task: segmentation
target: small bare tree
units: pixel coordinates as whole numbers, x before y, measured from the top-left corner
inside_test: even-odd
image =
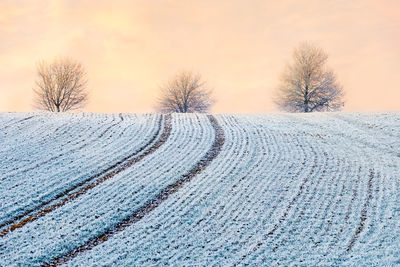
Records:
[[[191,72],[181,72],[164,85],[160,87],[161,95],[158,101],[157,109],[161,112],[166,113],[172,112],[185,113],[197,112],[202,113],[209,111],[214,102],[211,97],[211,90],[207,89],[199,74],[194,74]]]
[[[341,85],[337,82],[335,74],[325,66],[328,58],[328,54],[320,48],[308,43],[302,43],[295,50],[293,55],[294,63],[287,66],[282,76],[280,86],[277,92],[277,96],[275,101],[279,108],[291,112],[335,111],[340,110],[344,105],[343,98],[344,94]]]
[[[86,91],[87,81],[87,75],[83,67],[80,63],[67,59],[58,59],[49,64],[43,61],[38,64],[37,69],[38,77],[34,91],[36,95],[35,104],[36,108],[53,112],[63,112],[84,107],[87,101],[88,95]]]

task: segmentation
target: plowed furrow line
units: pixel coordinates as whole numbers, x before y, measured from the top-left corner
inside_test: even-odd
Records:
[[[371,130],[375,130],[374,131],[378,130],[380,133],[385,135],[385,136],[397,138],[397,137],[399,137],[392,133],[387,131],[387,129],[391,129],[392,128],[387,128],[385,129],[372,127],[371,124],[361,118],[353,119],[348,118],[342,115],[336,114],[335,118],[339,120],[343,121],[355,128],[356,128],[364,133],[369,132],[368,134],[373,136],[374,137],[376,136],[376,132],[371,134]]]
[[[13,177],[14,185],[10,182],[9,191],[3,196],[4,204],[4,211],[8,209],[8,217],[0,219],[0,225],[11,219],[20,215],[29,209],[34,209],[42,203],[55,198],[59,194],[70,187],[99,173],[103,169],[118,162],[126,160],[128,155],[133,155],[135,151],[139,151],[154,135],[158,128],[160,116],[157,116],[155,120],[150,120],[146,119],[146,125],[152,125],[151,132],[143,131],[144,129],[140,126],[142,138],[125,138],[135,136],[139,134],[136,123],[123,124],[129,127],[116,127],[115,130],[109,132],[106,137],[91,144],[92,152],[88,154],[86,149],[70,155],[73,159],[68,164],[64,164],[49,176],[49,179],[43,179],[43,173],[40,168],[36,173]],[[29,184],[33,184],[34,191],[29,190]],[[116,138],[116,134],[124,134],[124,137]],[[15,195],[18,195],[19,201],[15,203]],[[35,177],[36,183],[28,177]],[[83,161],[89,164],[82,164]],[[23,188],[28,188],[28,190],[23,190]],[[34,200],[31,196],[35,196]],[[13,204],[15,208],[11,208]],[[141,140],[138,144],[138,140]]]
[[[199,232],[208,233],[210,228],[216,229],[215,222],[220,220],[228,207],[230,208],[236,204],[234,196],[227,192],[226,188],[233,185],[231,189],[238,191],[242,186],[241,181],[252,181],[243,177],[237,181],[231,181],[231,177],[235,177],[239,175],[251,175],[257,166],[264,158],[256,156],[256,149],[252,150],[250,143],[252,139],[243,125],[239,125],[235,118],[228,118],[230,132],[228,132],[225,141],[227,150],[222,151],[218,158],[213,164],[213,169],[218,169],[219,174],[215,177],[208,177],[204,179],[200,177],[196,178],[197,182],[192,183],[173,197],[172,202],[170,201],[159,213],[153,214],[147,220],[154,220],[151,218],[158,218],[157,225],[162,225],[171,232],[178,233]],[[135,233],[140,232],[141,237],[134,246],[138,247],[145,246],[149,240],[155,240],[159,241],[162,234],[155,226],[154,231],[148,232],[141,228],[135,229]],[[204,215],[188,227],[184,227],[180,224],[180,220],[189,216],[192,210],[196,210],[196,206],[200,205],[199,202],[208,207]],[[178,236],[170,242],[177,246],[185,246],[191,244],[191,238],[196,238],[196,235],[183,239]],[[157,247],[165,253],[171,250],[173,246],[169,244]],[[182,251],[183,254],[190,255],[194,254],[192,250],[197,248],[193,246]],[[209,202],[215,192],[219,192],[218,197],[215,202]],[[171,261],[183,255],[178,253],[173,255],[169,260]],[[239,174],[241,167],[248,166],[244,173]],[[238,141],[239,135],[245,135],[244,141]],[[229,203],[221,203],[221,199],[229,199]],[[149,263],[148,262],[136,262],[140,265]],[[217,240],[209,240],[208,245]],[[167,216],[174,213],[173,217]],[[223,233],[222,229],[219,233]]]
[[[316,153],[314,149],[312,149],[314,156],[314,164],[310,173],[307,177],[317,178],[319,179],[312,179],[309,186],[308,185],[303,193],[301,188],[287,207],[285,213],[271,231],[267,234],[266,238],[273,236],[271,242],[274,246],[272,250],[274,253],[286,243],[289,241],[290,235],[300,236],[299,230],[304,230],[305,226],[299,229],[297,224],[292,222],[301,221],[306,211],[313,202],[319,203],[321,196],[320,194],[319,198],[317,193],[323,182],[324,175],[328,167],[330,160],[326,152],[320,153]],[[318,155],[324,154],[324,165],[322,166],[322,162],[318,163],[317,160],[320,159]],[[284,216],[288,214],[291,209],[295,209],[290,217]],[[274,234],[279,229],[282,234]],[[282,223],[286,221],[289,222],[285,225]],[[319,212],[314,210],[315,214],[319,214]],[[263,256],[263,263],[266,259]],[[288,233],[290,233],[289,237],[287,237]],[[295,205],[296,201],[298,204]],[[322,207],[321,205],[318,210]]]
[[[348,127],[343,127],[334,131],[337,133],[334,133],[333,129],[330,129],[331,133],[343,135],[346,139],[350,140],[355,143],[359,144],[375,151],[378,152],[378,151],[386,155],[398,157],[398,151],[389,146],[385,144],[383,144],[376,139],[377,133],[369,133],[364,129],[363,131],[359,130],[356,134],[350,132]],[[375,141],[373,142],[369,141],[368,142],[369,138],[368,139],[360,135],[360,133],[369,135],[371,137],[375,139]],[[347,123],[351,126],[349,127],[357,128],[356,126],[350,123]],[[342,130],[345,129],[347,130]],[[385,138],[388,139],[390,138]]]
[[[316,156],[314,160],[314,164],[310,173],[310,174],[306,176],[304,180],[302,182],[297,192],[297,193],[289,203],[285,210],[285,211],[279,220],[274,226],[267,234],[267,236],[272,236],[281,226],[286,219],[289,214],[290,210],[292,209],[294,205],[301,196],[302,195],[304,190],[309,190],[305,187],[311,177],[312,177],[318,165],[317,164],[317,158]]]
[[[20,150],[26,150],[26,148],[29,144],[29,151],[35,151],[40,150],[45,144],[56,137],[64,135],[72,128],[71,124],[67,123],[63,123],[56,128],[56,130],[52,131],[53,121],[49,120],[44,123],[41,122],[44,116],[36,115],[38,117],[38,121],[33,125],[28,126],[24,126],[23,131],[20,127],[16,129],[11,129],[9,135],[16,138],[8,143],[8,148],[1,151],[5,153],[8,151],[14,154]],[[41,133],[40,135],[33,138],[30,134],[32,131]],[[64,129],[63,133],[56,133]],[[23,142],[20,142],[22,138]],[[15,168],[12,170],[16,170]]]
[[[274,180],[276,180],[276,183],[285,179],[289,180],[278,194],[274,195],[274,199],[269,204],[271,207],[264,217],[269,219],[274,217],[278,207],[280,204],[281,206],[288,194],[286,194],[289,190],[289,185],[293,183],[297,178],[303,176],[301,174],[305,172],[307,153],[302,145],[298,145],[299,149],[300,150],[296,152],[302,154],[304,158],[302,164],[294,163],[286,166],[282,169],[275,169],[274,165],[270,169],[274,169],[275,173],[280,174],[273,177]],[[246,259],[251,254],[253,254],[260,248],[263,243],[260,241],[254,247],[250,249],[237,260],[239,261],[235,263],[235,266]],[[290,178],[287,177],[287,172],[297,166],[297,164],[301,166],[296,173],[290,175]],[[245,238],[243,242],[245,244],[250,244],[250,243],[254,236],[257,236],[257,233],[256,233]],[[255,202],[248,205],[253,207],[257,205],[257,201],[253,201]],[[296,138],[297,142],[295,143],[300,144],[300,139]],[[244,204],[242,209],[249,210]],[[288,144],[293,144],[292,142],[288,142]],[[264,239],[269,237],[270,236],[265,236]],[[313,173],[305,174],[306,175],[310,175]],[[269,172],[264,170],[267,174]],[[280,153],[286,153],[284,151]],[[276,185],[274,182],[274,188]],[[273,226],[276,227],[276,225]]]
[[[179,194],[183,194],[186,196],[184,197],[175,195],[172,203],[168,205],[168,209],[163,209],[160,213],[151,215],[153,218],[157,216],[158,220],[157,225],[163,225],[172,231],[178,228],[182,230],[182,226],[178,222],[180,218],[185,216],[185,211],[190,211],[193,204],[200,202],[205,202],[210,196],[211,191],[208,190],[212,188],[214,190],[223,193],[226,184],[211,179],[209,180],[202,180],[202,183],[193,182],[190,186],[185,188],[185,191],[181,190]],[[215,178],[224,177],[231,177],[236,175],[237,169],[231,167],[236,166],[238,162],[243,163],[245,156],[243,149],[248,146],[248,140],[243,144],[236,142],[230,143],[229,139],[238,139],[228,135],[232,135],[237,136],[233,133],[246,132],[243,127],[241,129],[238,124],[232,123],[230,130],[232,131],[225,136],[225,143],[229,150],[228,154],[219,155],[218,161],[217,160],[213,163],[218,162],[218,166],[213,165],[213,169],[220,169],[222,173]],[[210,218],[214,218],[214,213],[211,213],[211,210],[215,212],[214,206],[207,215],[203,217],[193,225],[193,229],[189,229],[195,231],[198,227],[204,232],[208,231],[203,226],[208,224]],[[156,231],[157,227],[151,232],[145,234],[147,238],[142,238],[136,242],[137,247],[145,246],[148,240],[156,240],[159,236],[160,232]],[[171,219],[170,214],[174,214],[174,219]],[[163,247],[162,249],[168,250],[170,247]],[[238,121],[233,118],[229,118],[236,122]],[[186,195],[189,191],[193,191],[188,195]],[[198,177],[195,179],[202,179]],[[141,232],[142,235],[143,230]]]
[[[360,223],[358,227],[347,248],[346,247],[346,252],[349,252],[352,248],[357,240],[360,234],[363,230],[365,226],[365,223],[367,219],[367,215],[368,209],[370,205],[370,201],[372,200],[373,196],[373,184],[372,184],[374,177],[374,170],[370,168],[370,174],[368,182],[368,186],[367,191],[368,195],[364,204],[363,208],[361,212]]]
[[[172,184],[166,187],[152,199],[148,201],[127,217],[101,234],[94,237],[89,240],[82,245],[72,250],[67,253],[56,258],[49,263],[47,263],[43,266],[56,266],[67,262],[71,259],[74,258],[83,252],[91,249],[103,243],[116,234],[124,230],[131,225],[139,221],[152,211],[155,209],[171,195],[175,193],[186,184],[192,180],[195,176],[203,171],[217,156],[220,152],[224,143],[225,139],[224,133],[222,128],[217,121],[212,115],[208,115],[211,124],[215,131],[215,139],[210,149],[206,154],[188,173],[184,175],[178,180]]]
[[[84,138],[83,138],[78,141],[77,141],[72,145],[70,146],[74,146],[81,145],[78,147],[74,147],[63,152],[53,156],[39,163],[34,164],[33,166],[27,167],[24,169],[14,168],[9,171],[9,173],[11,173],[6,176],[1,178],[3,180],[15,176],[13,175],[15,174],[10,172],[17,171],[21,173],[25,173],[33,170],[48,163],[61,158],[62,157],[74,151],[78,151],[81,150],[93,142],[93,140],[87,140],[95,134],[95,130],[94,132],[92,132],[88,138]],[[103,136],[110,128],[118,124],[119,123],[114,123],[105,130],[98,136],[96,140],[97,140]],[[73,142],[71,140],[65,143],[68,145]],[[87,128],[91,130],[92,127]],[[88,131],[89,130],[84,130],[84,132]]]
[[[341,210],[340,205],[343,201],[344,196],[346,191],[346,185],[344,179],[337,178],[339,179],[335,181],[334,186],[335,190],[333,192],[339,191],[339,193],[328,195],[329,200],[329,204],[325,207],[322,218],[319,224],[316,228],[317,229],[313,234],[320,239],[314,241],[313,249],[321,246],[321,244],[331,244],[331,240],[327,240],[333,236],[332,231],[333,224],[336,223],[339,217],[337,213]],[[346,177],[346,174],[350,172],[349,166],[341,168],[342,170],[338,177]],[[303,230],[302,236],[307,236],[307,232]],[[323,254],[327,257],[327,252]]]
[[[356,200],[358,196],[358,191],[361,178],[361,174],[362,170],[361,166],[360,166],[357,173],[356,178],[352,192],[352,194],[351,198],[348,202],[347,209],[345,215],[338,232],[335,237],[333,241],[329,246],[329,247],[328,251],[332,251],[333,247],[337,245],[341,238],[344,231],[345,226],[348,224],[350,216],[352,212],[352,209]]]
[[[0,237],[4,236],[10,232],[22,227],[28,223],[34,221],[43,216],[66,204],[66,203],[75,199],[89,190],[109,179],[128,168],[156,150],[167,141],[171,131],[171,115],[166,115],[165,117],[164,128],[162,133],[158,140],[155,142],[161,130],[162,118],[160,118],[158,130],[150,140],[142,147],[138,150],[104,170],[93,176],[92,176],[69,188],[57,195],[52,199],[42,203],[38,206],[32,209],[28,210],[22,214],[0,225],[2,227],[12,224],[10,226],[0,232]],[[49,206],[46,205],[56,201],[57,202]]]
[[[36,116],[30,116],[19,120],[15,122],[12,122],[12,123],[5,126],[4,126],[3,130],[4,130],[21,122],[23,122],[33,118],[34,117]]]
[[[316,171],[318,167],[318,155],[312,147],[311,148],[313,155],[314,161],[310,171],[302,181],[299,187],[295,196],[291,200],[286,207],[286,208],[281,216],[278,221],[268,233],[263,236],[263,241],[272,237],[273,239],[271,242],[275,241],[276,237],[274,237],[276,231],[280,229],[288,218],[290,212],[293,208],[299,199],[301,198],[305,191],[309,191],[311,189],[306,187],[306,185],[309,181]],[[242,263],[250,254],[254,254],[264,243],[260,241],[250,250],[249,250],[247,254],[243,255],[240,260]],[[270,215],[275,212],[276,206],[271,211]],[[304,160],[303,165],[307,162]],[[312,182],[311,186],[315,182]],[[239,263],[235,263],[235,267],[236,265]],[[299,173],[302,171],[300,169]]]
[[[334,202],[337,198],[337,192],[341,187],[341,194],[346,190],[344,186],[340,187],[341,185],[339,178],[343,176],[343,167],[340,160],[337,161],[333,157],[329,157],[327,153],[323,152],[324,156],[326,159],[325,164],[322,168],[322,173],[314,175],[319,178],[315,188],[308,199],[298,202],[303,204],[298,208],[298,215],[295,220],[291,220],[291,227],[283,230],[286,236],[281,242],[280,250],[288,248],[284,244],[290,245],[294,240],[302,240],[304,241],[302,249],[293,250],[293,255],[299,254],[300,255],[308,249],[317,249],[326,242],[327,237],[323,236],[329,232],[328,225],[323,231],[325,223],[330,224],[334,219],[333,214],[331,218],[327,218],[328,214],[333,210]],[[335,173],[335,171],[327,173],[328,167],[334,165],[332,164],[336,161],[336,168],[342,172],[340,173]],[[312,213],[312,218],[308,217]],[[302,226],[300,227],[300,222],[302,222]]]
[[[233,168],[228,173],[219,175],[219,177],[235,177],[239,175],[237,168],[231,166],[241,167],[239,164],[248,165],[248,169],[239,174],[243,176],[232,184],[228,182],[217,181],[213,179],[192,189],[193,191],[190,196],[182,197],[183,201],[178,204],[174,204],[169,207],[170,211],[178,211],[178,215],[185,217],[185,213],[189,213],[193,206],[202,201],[207,201],[209,194],[216,191],[220,193],[218,199],[213,203],[206,204],[209,208],[206,216],[197,221],[194,225],[189,228],[184,229],[184,231],[201,231],[205,233],[216,227],[215,222],[220,222],[221,227],[219,233],[220,235],[224,231],[223,227],[228,226],[227,222],[228,218],[233,218],[233,216],[226,216],[226,212],[238,203],[238,195],[243,195],[242,189],[246,190],[250,188],[249,192],[253,192],[260,188],[251,187],[249,184],[252,180],[247,177],[255,173],[259,166],[265,158],[257,156],[256,149],[252,150],[249,141],[251,136],[246,132],[245,127],[240,128],[239,124],[237,124],[238,132],[244,133],[246,137],[246,141],[242,145],[244,149],[241,150],[241,153],[233,157],[225,156],[218,166],[214,166],[214,169],[226,169]],[[178,233],[178,228],[183,228],[180,224],[175,222],[180,219],[164,224],[171,229]],[[217,242],[218,238],[209,241],[208,245],[211,245],[213,241]],[[247,148],[252,152],[252,154],[247,155]],[[227,186],[231,187],[229,191],[224,190]],[[262,147],[260,151],[266,151],[266,147]],[[190,254],[192,250],[184,252]],[[222,201],[227,199],[231,200],[227,202]],[[197,192],[200,194],[194,194],[193,192]],[[174,256],[179,258],[179,254]],[[174,225],[171,223],[177,223]]]

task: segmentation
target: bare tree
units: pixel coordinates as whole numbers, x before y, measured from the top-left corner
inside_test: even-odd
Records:
[[[275,101],[279,108],[291,112],[335,111],[340,110],[344,105],[343,99],[344,95],[342,87],[337,81],[334,72],[325,66],[328,58],[326,52],[320,48],[308,43],[302,43],[295,50],[293,55],[294,63],[287,66],[281,78],[281,83],[277,92],[277,96]]]
[[[49,64],[43,61],[38,64],[37,69],[38,77],[34,91],[36,95],[35,102],[35,107],[39,109],[46,110],[53,112],[63,112],[84,107],[87,101],[88,95],[86,91],[87,81],[87,76],[83,66],[79,63],[66,58],[56,60]]]
[[[180,73],[164,85],[160,87],[161,95],[158,101],[157,109],[161,112],[167,113],[171,112],[184,113],[199,112],[201,113],[209,111],[214,102],[211,97],[211,90],[207,89],[199,74],[194,74],[191,72],[184,72],[186,71]]]

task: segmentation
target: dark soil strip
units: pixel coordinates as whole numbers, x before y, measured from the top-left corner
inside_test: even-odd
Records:
[[[360,222],[356,232],[352,238],[347,248],[346,247],[346,252],[349,252],[352,248],[357,240],[361,232],[363,231],[367,217],[367,212],[370,205],[370,201],[372,200],[373,196],[373,186],[372,182],[374,178],[374,173],[373,169],[370,169],[370,173],[368,183],[367,193],[368,193],[366,201],[364,203],[363,210],[362,208]]]
[[[158,137],[162,127],[162,118],[160,118],[159,124],[159,128],[150,141],[137,151],[121,160],[104,170],[95,175],[88,178],[58,194],[52,199],[42,203],[38,206],[25,212],[9,221],[2,224],[1,227],[11,224],[10,226],[0,232],[0,237],[4,236],[10,232],[22,227],[28,223],[34,221],[43,216],[66,204],[68,202],[77,198],[84,193],[128,168],[156,150],[167,141],[171,131],[171,115],[165,115],[164,129],[158,140],[154,143],[157,138]],[[56,203],[46,207],[50,203],[56,201]],[[150,144],[154,144],[151,147],[147,148]]]
[[[225,140],[224,134],[223,130],[213,115],[207,115],[215,131],[215,139],[211,148],[201,160],[186,174],[182,176],[179,180],[163,189],[160,193],[150,200],[127,217],[101,234],[90,239],[82,245],[54,259],[49,263],[44,264],[44,266],[56,266],[67,262],[78,255],[95,247],[103,243],[116,234],[126,229],[126,228],[139,221],[156,208],[171,195],[175,193],[187,183],[191,181],[194,177],[206,168],[217,156],[220,152]]]

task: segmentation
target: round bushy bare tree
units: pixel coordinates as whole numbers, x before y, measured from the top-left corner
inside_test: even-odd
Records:
[[[322,49],[306,42],[301,44],[295,50],[293,56],[294,62],[287,66],[281,78],[281,84],[277,91],[277,96],[275,101],[279,108],[291,112],[303,112],[326,111],[331,111],[340,110],[344,105],[343,97],[344,95],[342,87],[338,82],[333,71],[326,67],[328,56]]]
[[[191,72],[186,72],[184,71],[175,76],[174,78],[160,87],[161,94],[157,104],[157,110],[164,113],[176,112],[179,113],[186,113],[197,112],[201,113],[208,112],[215,101],[211,97],[211,91],[206,87],[204,82],[199,74],[194,74]]]
[[[38,64],[37,69],[38,77],[34,91],[36,95],[35,102],[35,106],[36,108],[53,112],[63,112],[84,107],[87,101],[88,95],[86,91],[87,82],[86,73],[83,67],[80,63],[67,59],[57,59],[51,63],[47,63],[43,61]]]

